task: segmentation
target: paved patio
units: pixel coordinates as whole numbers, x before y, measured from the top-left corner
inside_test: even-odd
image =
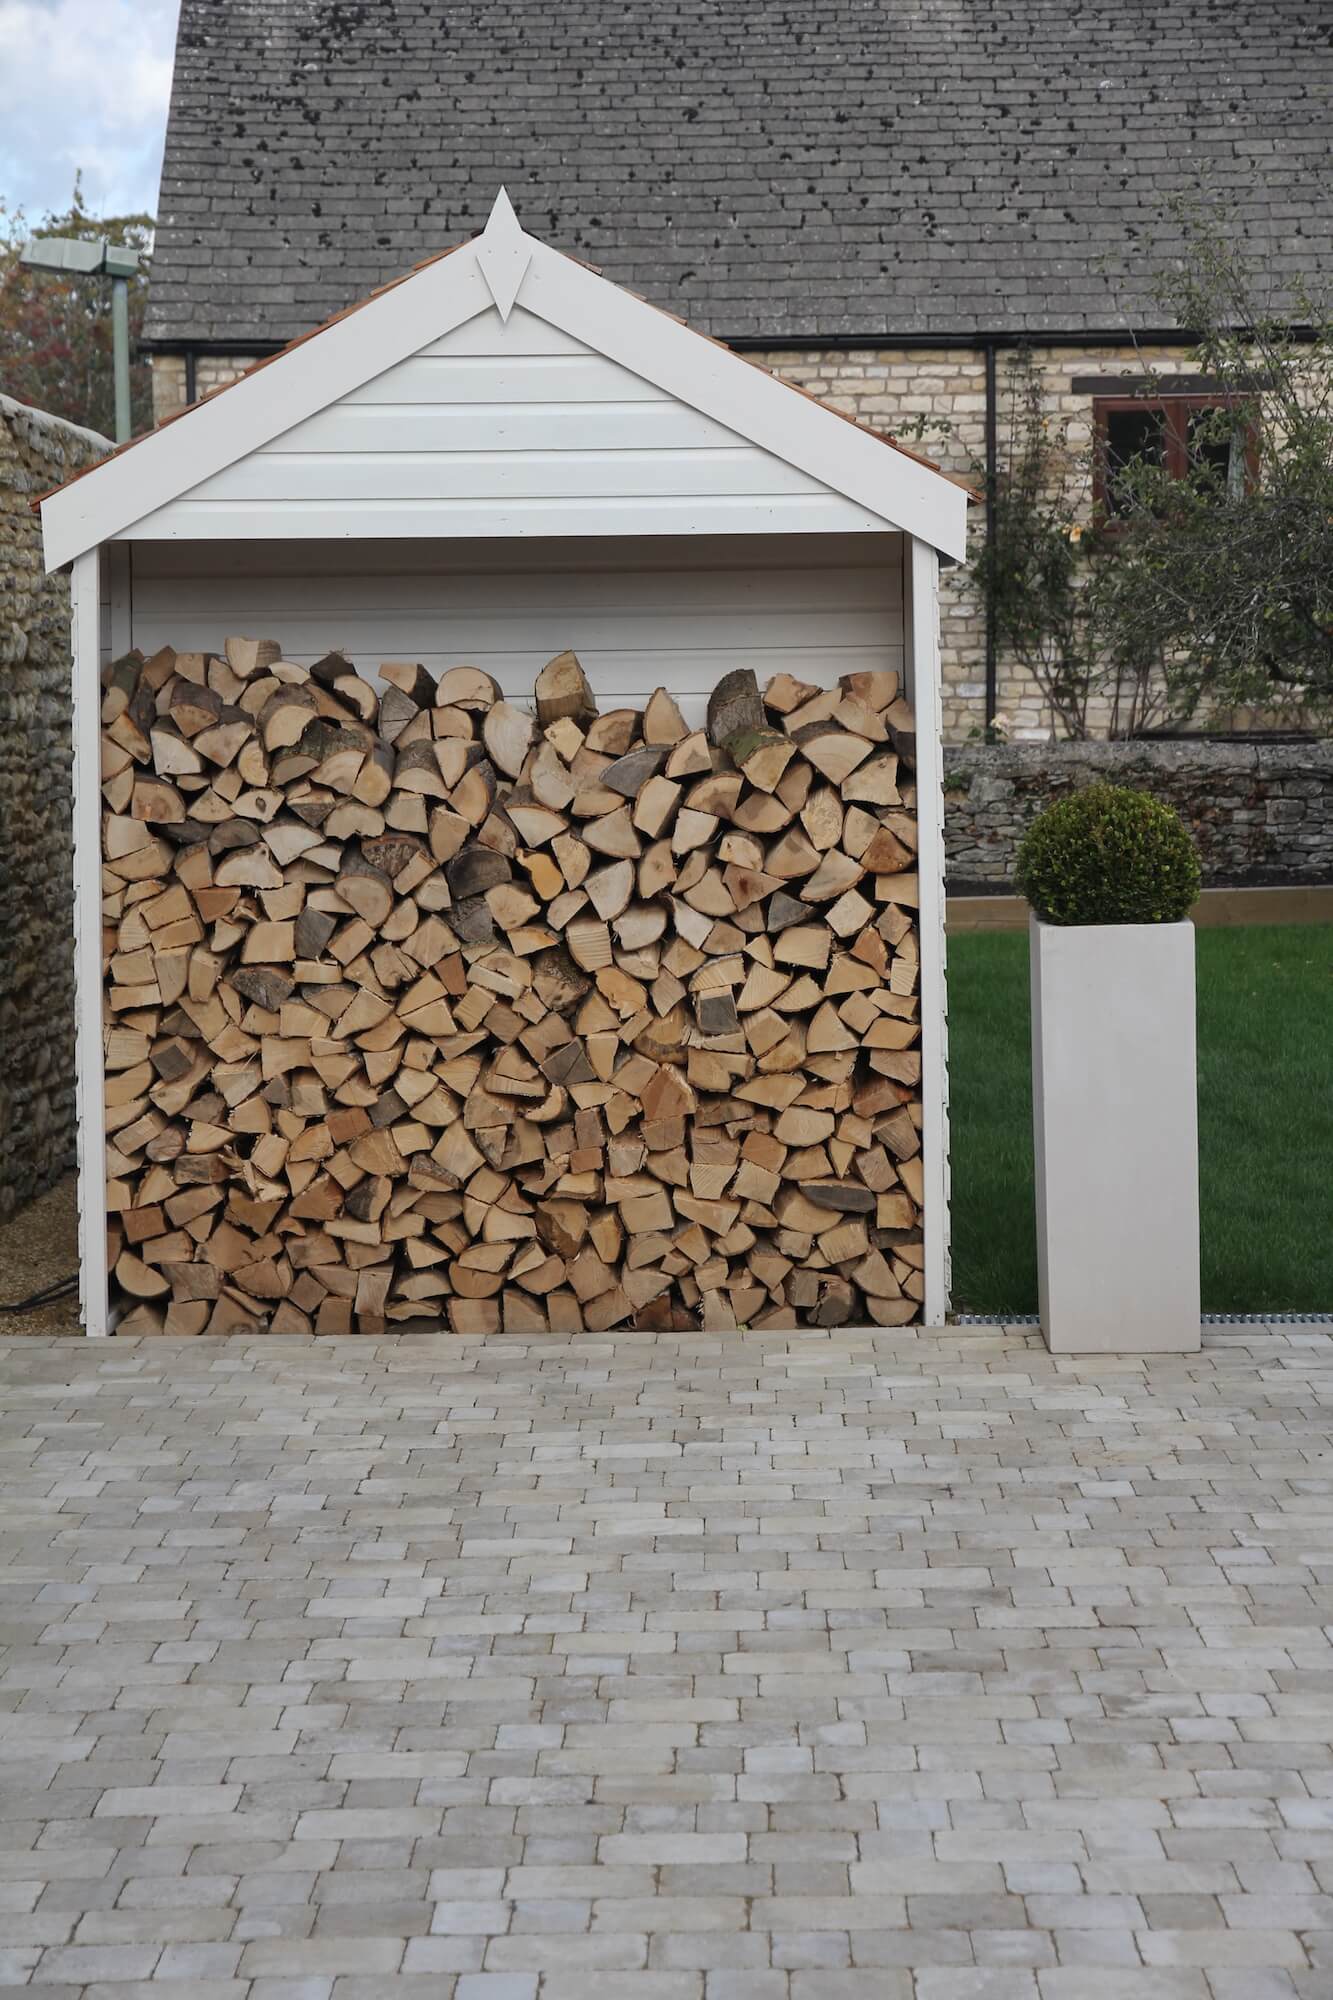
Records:
[[[5,1641],[0,1707],[0,1990],[110,2000],[1107,2000],[1326,2000],[1333,1991],[1333,1346],[1326,1333],[1243,1328],[1186,1360],[1053,1362],[1032,1336],[991,1331],[496,1340],[13,1342],[1,1347]]]

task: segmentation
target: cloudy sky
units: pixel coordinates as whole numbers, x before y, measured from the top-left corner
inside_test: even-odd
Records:
[[[81,169],[86,207],[100,213],[151,212],[156,205],[179,0],[0,0],[0,201],[10,210],[21,205],[32,219],[68,206],[76,171]]]

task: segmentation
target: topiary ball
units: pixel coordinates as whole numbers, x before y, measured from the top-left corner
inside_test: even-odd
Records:
[[[1056,925],[1160,924],[1183,920],[1199,892],[1200,870],[1191,835],[1177,812],[1144,792],[1100,782],[1077,791],[1043,811],[1030,826],[1020,845],[1016,871],[1017,885],[1041,920]]]

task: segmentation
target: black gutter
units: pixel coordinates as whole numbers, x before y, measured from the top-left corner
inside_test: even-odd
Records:
[[[1129,328],[1124,324],[1105,330],[1034,330],[1008,333],[990,332],[981,327],[972,332],[906,332],[824,335],[771,335],[715,336],[725,345],[741,352],[782,350],[843,352],[869,349],[982,350],[990,343],[998,350],[1058,347],[1091,348],[1167,345],[1190,347],[1199,345],[1204,337],[1197,331],[1178,328]],[[1318,338],[1310,326],[1296,325],[1285,330],[1293,340],[1307,344]],[[1245,337],[1249,329],[1232,328],[1237,337]]]
[[[992,342],[997,350],[1025,347],[1071,347],[1080,348],[1131,347],[1135,344],[1198,345],[1201,335],[1178,328],[1129,330],[1123,323],[1114,328],[1098,330],[1038,329],[1008,333],[986,330],[890,331],[826,335],[717,335],[722,343],[739,351],[808,350],[839,352],[870,349],[982,350]]]
[[[1004,333],[986,331],[898,332],[879,331],[851,334],[811,334],[715,335],[722,344],[740,352],[769,352],[776,350],[843,352],[870,349],[979,350],[992,343],[997,350],[1037,346],[1092,348],[1138,344],[1196,346],[1202,338],[1198,333],[1178,328],[1140,328],[1130,331],[1123,325],[1101,331],[1046,329]],[[291,342],[240,333],[227,337],[142,337],[136,345],[144,353],[242,354],[259,358],[280,352]],[[1293,340],[1310,341],[1316,338],[1312,329],[1298,325],[1288,330]]]
[[[769,333],[713,336],[736,351],[771,351],[775,349],[843,351],[881,348],[892,350],[907,348],[978,350],[992,340],[998,349],[1032,345],[1085,347],[1128,346],[1134,343],[1197,345],[1200,336],[1177,328],[1136,330],[1132,335],[1122,325],[1107,330],[1039,330],[1011,333],[990,332],[985,329],[904,332],[883,330],[835,334],[785,334],[777,330]],[[280,352],[290,341],[241,332],[221,337],[162,336],[141,338],[138,344],[144,352],[178,353],[267,355]],[[1302,338],[1304,329],[1292,330]]]
[[[992,551],[996,532],[997,476],[996,341],[988,338],[984,352],[985,374],[985,485],[986,535],[988,554]],[[985,597],[985,696],[984,723],[988,732],[994,722],[997,710],[997,637],[996,600],[993,578],[989,577]]]
[[[138,349],[147,354],[197,355],[206,354],[239,354],[256,357],[280,353],[290,342],[249,336],[228,339],[169,337],[141,337],[137,343]]]

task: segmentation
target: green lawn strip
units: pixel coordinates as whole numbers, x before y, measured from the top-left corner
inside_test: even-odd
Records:
[[[1202,1284],[1204,1311],[1333,1311],[1333,925],[1203,929],[1197,934]],[[1021,932],[953,936],[949,942],[949,1026],[954,1305],[961,1312],[1034,1312],[1037,1304],[1033,1209],[1027,939]]]

